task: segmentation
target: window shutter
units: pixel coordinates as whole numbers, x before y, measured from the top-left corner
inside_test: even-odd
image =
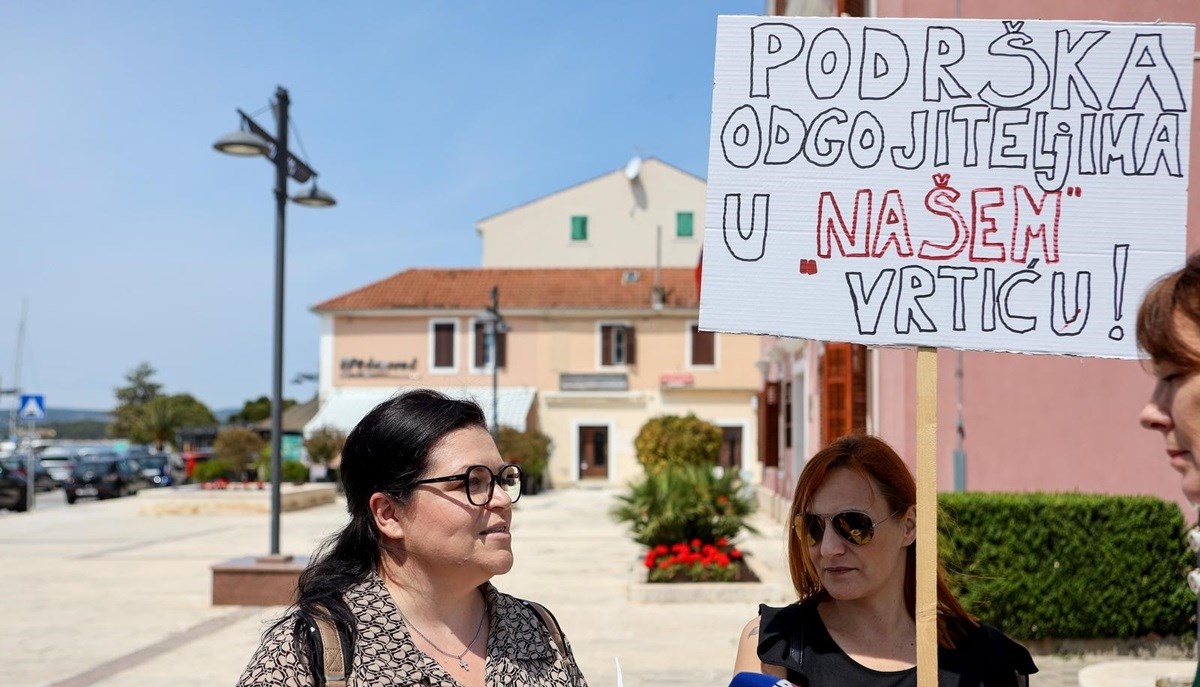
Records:
[[[677,226],[676,233],[677,237],[684,238],[693,237],[693,232],[694,216],[692,212],[677,212]]]
[[[474,327],[474,367],[479,368],[483,368],[486,363],[486,328],[483,322],[475,322]]]
[[[571,216],[571,241],[586,241],[588,237],[587,234],[587,228],[588,221],[586,216]]]
[[[636,364],[636,345],[635,328],[629,325],[626,329],[626,350],[627,348],[626,364],[631,365]]]
[[[506,350],[507,332],[502,332],[496,334],[496,346],[497,366],[500,368],[506,368]]]
[[[692,357],[691,364],[695,366],[715,365],[715,333],[711,332],[704,332],[699,330],[698,325],[691,325],[691,353]]]
[[[851,390],[852,386],[851,345],[846,343],[826,343],[822,364],[822,446],[826,446],[838,438],[850,432],[852,428]]]
[[[765,467],[774,467],[778,466],[779,448],[778,442],[779,420],[780,382],[765,382],[759,397],[758,412],[758,421],[759,459]]]
[[[612,336],[613,327],[609,325],[603,325],[600,330],[601,346],[601,364],[607,366],[613,365]]]
[[[440,323],[435,325],[434,330],[435,343],[434,367],[443,368],[454,367],[454,325],[449,323]]]

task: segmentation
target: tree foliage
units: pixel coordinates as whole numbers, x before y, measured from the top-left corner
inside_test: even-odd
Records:
[[[114,421],[109,429],[110,436],[131,439],[142,407],[148,402],[159,395],[162,385],[150,379],[157,373],[148,363],[143,362],[125,375],[126,386],[115,388],[117,404],[114,414]]]
[[[214,458],[227,467],[230,472],[239,475],[244,474],[247,468],[255,463],[258,456],[264,445],[262,438],[253,430],[240,428],[229,428],[221,431],[217,436],[214,442]]]
[[[534,479],[540,479],[545,472],[548,462],[552,440],[549,436],[537,431],[522,432],[510,426],[501,426],[497,443],[499,453],[504,461],[520,465],[523,471]]]
[[[114,421],[108,430],[110,436],[129,439],[133,443],[152,443],[161,451],[165,444],[173,440],[176,432],[180,427],[216,424],[216,419],[207,406],[189,394],[165,395],[161,393],[162,385],[151,379],[157,373],[148,363],[142,363],[125,375],[127,385],[114,390],[119,405],[114,411]]]
[[[315,432],[303,442],[310,461],[319,465],[327,465],[340,454],[346,440],[346,435],[336,428],[324,427]]]
[[[658,472],[668,466],[693,465],[709,466],[717,464],[723,436],[720,428],[690,413],[686,416],[665,415],[650,419],[643,425],[634,441],[637,458],[648,473]]]
[[[266,396],[260,396],[259,398],[245,401],[242,409],[228,417],[228,423],[253,423],[268,419],[271,414],[271,399]],[[297,401],[285,398],[282,402],[283,410],[295,405]]]

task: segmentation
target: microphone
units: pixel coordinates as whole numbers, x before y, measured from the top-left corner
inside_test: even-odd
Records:
[[[788,680],[761,673],[751,672],[739,672],[733,678],[730,683],[730,687],[799,687]]]

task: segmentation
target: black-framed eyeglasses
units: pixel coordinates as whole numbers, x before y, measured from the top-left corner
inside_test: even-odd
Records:
[[[852,510],[842,511],[829,516],[811,513],[802,513],[795,516],[793,524],[796,530],[805,534],[808,546],[815,546],[821,542],[825,533],[827,520],[832,524],[832,529],[842,538],[848,542],[860,546],[868,544],[873,538],[875,526],[890,519],[905,509],[901,508],[876,523],[867,512]]]
[[[465,472],[455,475],[418,480],[414,485],[456,481],[463,481],[469,503],[478,506],[486,506],[491,502],[495,486],[499,485],[514,503],[521,497],[523,470],[516,464],[507,464],[500,467],[499,472],[494,472],[486,465],[473,465],[466,468]]]

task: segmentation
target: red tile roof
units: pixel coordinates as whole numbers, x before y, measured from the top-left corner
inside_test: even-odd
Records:
[[[315,305],[314,311],[413,309],[482,309],[490,304],[490,288],[498,286],[501,309],[649,309],[654,278],[654,268],[635,268],[572,268],[504,269],[477,268],[439,269],[411,269]],[[666,291],[665,305],[669,308],[698,308],[694,268],[661,268],[661,281]],[[631,270],[638,273],[637,282],[623,283],[623,275]]]

